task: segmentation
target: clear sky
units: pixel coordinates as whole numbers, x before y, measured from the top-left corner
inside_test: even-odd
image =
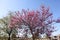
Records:
[[[52,12],[55,19],[59,17],[60,17],[60,0],[0,0],[0,18],[1,18],[7,15],[8,13],[8,11],[17,11],[23,9],[28,9],[28,7],[31,11],[33,9],[34,10],[39,8],[41,4],[42,6],[42,4],[48,7],[49,5],[51,12]],[[57,27],[55,28],[59,30],[55,32],[54,31],[54,35],[59,34],[60,32],[60,26],[59,28],[60,24],[56,24]]]

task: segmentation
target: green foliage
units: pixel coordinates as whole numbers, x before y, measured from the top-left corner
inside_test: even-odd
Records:
[[[12,30],[9,28],[10,20],[12,15],[12,12],[11,13],[9,13],[9,15],[6,16],[7,16],[1,19],[0,19],[0,34],[1,32],[5,32],[2,34],[1,35],[5,35],[6,36],[8,34],[9,35],[9,33],[11,32],[11,34],[16,34],[17,31],[16,30],[14,27]],[[1,31],[2,30],[2,31]],[[12,31],[12,32],[11,31]]]

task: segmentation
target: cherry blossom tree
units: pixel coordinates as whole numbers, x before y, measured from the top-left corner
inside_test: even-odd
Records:
[[[29,11],[31,10],[24,10],[23,8],[22,12],[18,12],[20,11],[14,13],[16,14],[12,16],[11,21],[10,27],[21,27],[21,25],[25,25],[28,26],[31,32],[33,40],[35,40],[35,37],[36,39],[39,35],[40,32],[40,34],[44,34],[44,33],[49,37],[50,36],[53,31],[54,33],[54,28],[53,23],[57,23],[60,22],[60,20],[57,20],[53,19],[53,15],[54,14],[50,13],[49,8],[47,8],[43,6],[41,6],[41,9],[34,11],[36,10]],[[26,31],[27,31],[27,30],[26,29]]]

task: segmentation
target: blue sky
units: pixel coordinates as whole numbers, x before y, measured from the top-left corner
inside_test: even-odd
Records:
[[[0,18],[1,18],[7,15],[8,13],[8,11],[17,11],[23,9],[28,9],[29,8],[31,10],[35,10],[39,8],[41,4],[42,6],[42,4],[48,7],[50,7],[50,11],[52,12],[55,19],[59,17],[60,17],[60,0],[0,0]],[[54,31],[54,35],[59,34],[60,32],[60,26],[59,28],[60,24],[56,24],[57,27],[55,28],[59,30],[55,32]]]

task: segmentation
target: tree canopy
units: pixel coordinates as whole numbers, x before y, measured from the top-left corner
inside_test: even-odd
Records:
[[[44,34],[44,33],[49,37],[50,36],[53,31],[54,33],[54,28],[53,23],[59,23],[60,22],[60,18],[59,20],[57,19],[53,19],[53,15],[54,14],[50,13],[49,8],[44,7],[46,6],[41,6],[41,9],[39,10],[34,11],[36,10],[29,11],[31,10],[24,10],[23,8],[22,12],[17,11],[19,12],[15,12],[15,16],[14,14],[11,19],[11,23],[10,26],[13,27],[22,27],[19,25],[23,25],[28,26],[31,32],[33,39],[34,40],[34,38],[38,37],[40,32],[40,34]],[[25,31],[27,31],[26,29]],[[22,14],[22,15],[21,16],[21,14]]]

